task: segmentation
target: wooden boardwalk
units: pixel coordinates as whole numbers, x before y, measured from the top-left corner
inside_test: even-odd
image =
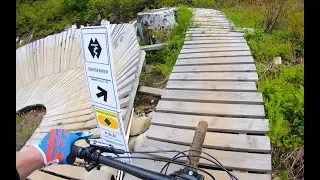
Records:
[[[160,100],[152,117],[151,126],[147,133],[147,138],[142,144],[139,150],[188,150],[193,138],[194,131],[199,121],[204,120],[209,124],[204,143],[204,151],[212,155],[241,180],[271,180],[271,147],[269,137],[265,135],[269,130],[269,122],[265,118],[265,114],[261,92],[257,92],[256,83],[258,77],[251,52],[242,33],[231,32],[231,26],[225,15],[218,11],[210,9],[196,9],[194,18],[196,26],[189,29],[182,49],[171,74],[167,85],[163,92]],[[217,180],[230,178],[226,173],[217,169],[214,164],[202,159],[199,164],[208,169]],[[164,163],[133,159],[134,164],[153,170],[160,171]],[[151,155],[153,156],[171,158],[175,154],[165,153]],[[172,165],[169,170],[171,172],[182,167]],[[131,175],[125,179],[134,179]]]

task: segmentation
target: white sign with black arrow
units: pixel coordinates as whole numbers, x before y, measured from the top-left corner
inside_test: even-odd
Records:
[[[93,111],[97,121],[97,125],[99,129],[102,142],[105,144],[111,145],[118,149],[128,151],[128,147],[126,143],[123,123],[120,111],[120,106],[117,92],[113,62],[110,35],[110,25],[109,23],[105,26],[83,27],[81,30],[82,50],[84,62],[84,66],[86,74],[88,87],[91,98]]]

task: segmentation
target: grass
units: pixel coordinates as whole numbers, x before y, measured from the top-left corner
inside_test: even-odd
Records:
[[[267,135],[269,136],[273,146],[272,155],[272,161],[273,173],[283,179],[287,179],[295,177],[300,180],[303,175],[303,172],[301,176],[301,171],[297,172],[299,169],[303,169],[303,163],[298,164],[297,162],[303,162],[303,154],[295,153],[298,152],[303,151],[304,137],[304,65],[300,64],[292,66],[281,65],[279,66],[256,63],[259,76],[258,87],[258,91],[262,93],[264,102],[266,117],[269,121],[270,130]]]
[[[222,8],[221,11],[226,14],[227,17],[232,20],[237,27],[256,28],[262,28],[261,22],[263,18],[263,13],[264,9],[263,7],[259,7],[253,6],[252,7],[248,6],[234,6],[236,7],[226,8]]]
[[[257,64],[259,71],[258,91],[263,94],[264,104],[266,111],[266,118],[269,119],[270,131],[268,134],[273,145],[277,147],[282,147],[288,149],[296,148],[302,145],[304,141],[304,70],[304,65],[302,64],[291,66],[282,65],[278,66],[274,65],[270,67],[263,66],[262,64]]]
[[[291,1],[294,3],[280,16],[284,19],[279,20],[272,30],[264,23],[265,18],[270,18],[265,16],[266,8],[270,5],[261,4],[257,5],[253,4],[239,5],[221,9],[227,16],[237,27],[248,28],[255,28],[254,32],[245,31],[245,37],[254,57],[259,77],[257,84],[258,90],[263,95],[266,117],[269,121],[270,130],[268,134],[272,144],[272,156],[273,178],[278,177],[281,179],[302,179],[304,170],[303,162],[304,126],[304,65],[302,60],[304,55],[304,30],[303,9],[300,1]],[[273,64],[273,57],[280,56],[284,64],[278,65]],[[277,3],[273,0],[267,3]]]
[[[45,109],[41,107],[34,107],[36,108],[32,108],[21,113],[17,113],[16,116],[16,151],[18,151],[23,147],[27,140],[28,140],[39,125],[42,119],[42,118],[45,114]]]
[[[265,33],[261,30],[257,29],[259,30],[255,30],[255,32],[251,33],[246,33],[245,37],[256,61],[263,62],[271,62],[274,57],[279,56],[285,61],[291,61],[293,57],[294,47],[293,43],[291,42],[289,38],[287,38],[288,34],[284,31],[274,31],[271,33]]]

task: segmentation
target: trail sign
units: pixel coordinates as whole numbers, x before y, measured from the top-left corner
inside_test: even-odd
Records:
[[[128,151],[128,147],[125,138],[123,123],[120,111],[120,106],[117,92],[113,62],[110,35],[110,25],[109,23],[105,26],[83,27],[81,31],[82,51],[88,87],[91,99],[93,112],[95,116],[101,137],[100,144],[111,145],[116,148]]]

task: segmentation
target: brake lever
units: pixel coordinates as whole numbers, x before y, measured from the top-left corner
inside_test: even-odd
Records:
[[[104,143],[104,142],[98,140],[94,140],[86,139],[84,140],[92,147],[94,147],[98,149],[103,152],[117,154],[123,154],[126,152],[123,150],[114,148],[112,145]]]

